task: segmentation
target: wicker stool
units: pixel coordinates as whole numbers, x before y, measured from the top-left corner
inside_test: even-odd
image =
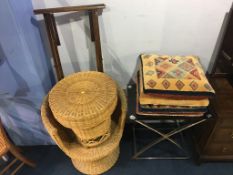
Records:
[[[110,136],[110,132],[111,116],[116,106],[117,102],[117,89],[116,84],[110,77],[103,73],[91,71],[86,72],[82,72],[76,73],[66,77],[55,85],[49,94],[48,101],[49,101],[49,105],[55,118],[59,123],[65,127],[72,129],[82,145],[87,147],[96,146],[101,143],[105,141]]]
[[[97,160],[99,161],[94,161],[86,162],[80,161],[76,159],[72,159],[72,162],[75,167],[81,172],[87,174],[100,174],[109,170],[116,162],[119,156],[120,151],[118,146],[117,148],[112,151],[109,155],[104,157],[104,158]]]
[[[114,165],[118,158],[119,154],[119,143],[122,136],[125,123],[126,114],[127,106],[126,98],[124,92],[118,87],[118,94],[119,98],[118,103],[112,115],[111,126],[111,135],[109,139],[95,147],[87,148],[81,145],[76,139],[75,135],[71,130],[64,127],[56,121],[51,111],[49,105],[48,100],[46,97],[42,105],[41,112],[43,124],[51,136],[60,148],[64,151],[66,155],[70,157],[75,167],[82,172],[88,174],[99,174],[103,173],[109,169]]]

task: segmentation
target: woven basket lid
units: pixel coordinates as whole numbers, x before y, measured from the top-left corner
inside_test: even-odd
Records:
[[[112,105],[116,105],[117,91],[116,85],[114,81],[107,75],[103,73],[99,72],[91,71],[81,72],[70,75],[65,78],[56,84],[52,89],[49,94],[49,105],[55,117],[62,125],[62,121],[67,122],[73,122],[80,123],[80,127],[88,127],[84,123],[91,123],[98,124],[103,121],[110,117],[113,111],[109,111],[109,115],[103,115]],[[94,126],[89,126],[90,127]]]
[[[105,157],[112,153],[112,151],[118,147],[123,133],[125,123],[127,107],[126,97],[122,89],[118,88],[118,92],[119,98],[117,107],[112,116],[111,133],[111,137],[101,144],[95,147],[88,148],[84,147],[76,140],[72,132],[68,129],[64,127],[55,120],[53,115],[49,107],[48,102],[46,97],[44,100],[41,110],[42,120],[45,127],[53,139],[57,144],[64,152],[68,156],[72,159],[76,159],[78,161],[95,161]]]

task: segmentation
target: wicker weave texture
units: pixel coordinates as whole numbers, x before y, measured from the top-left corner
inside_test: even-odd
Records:
[[[108,135],[110,130],[111,124],[111,116],[116,106],[117,102],[117,97],[115,101],[115,98],[112,106],[109,107],[108,110],[105,111],[99,119],[102,117],[101,121],[90,120],[89,126],[93,126],[92,127],[86,128],[81,128],[79,124],[77,126],[77,122],[64,121],[57,121],[60,122],[63,126],[70,126],[67,128],[71,128],[76,135],[80,140],[92,140],[101,136]],[[107,118],[104,120],[102,119]],[[65,122],[65,125],[64,124]]]
[[[111,119],[112,118],[108,119],[103,122],[95,127],[85,130],[81,130],[73,129],[74,132],[76,136],[80,136],[81,137],[77,137],[81,144],[86,147],[91,147],[96,146],[100,144],[109,138],[111,134]],[[85,138],[87,139],[82,139]]]
[[[120,151],[118,146],[116,149],[114,149],[112,153],[111,153],[107,156],[99,160],[93,161],[84,162],[74,159],[72,159],[72,162],[75,167],[76,168],[81,172],[85,174],[101,174],[109,170],[117,161],[119,156],[119,153]]]
[[[4,128],[0,128],[0,156],[3,156],[8,150],[7,141],[6,141],[3,133],[3,129]],[[0,126],[1,127],[1,123]]]
[[[49,94],[49,104],[55,118],[64,126],[69,128],[73,128],[75,127],[85,129],[92,128],[101,123],[107,119],[109,119],[115,107],[117,99],[117,92],[116,83],[107,75],[103,73],[92,71],[86,72],[81,72],[70,75],[65,78],[59,82],[54,86]]]
[[[51,136],[57,144],[69,157],[78,161],[83,161],[81,162],[90,161],[96,161],[109,155],[119,146],[119,143],[122,136],[125,123],[127,104],[125,95],[122,89],[118,88],[118,94],[119,98],[118,103],[119,113],[114,113],[112,118],[116,118],[116,122],[112,120],[111,127],[111,136],[104,142],[96,147],[86,148],[81,145],[76,139],[73,132],[71,130],[64,127],[56,121],[49,107],[48,102],[46,97],[44,100],[41,110],[42,120],[45,127]]]

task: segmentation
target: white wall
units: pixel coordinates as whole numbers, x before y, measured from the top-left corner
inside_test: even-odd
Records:
[[[232,0],[139,0],[123,0],[125,1],[114,0],[33,0],[34,8],[54,7],[72,5],[80,5],[100,3],[105,3],[107,7],[100,18],[100,25],[104,63],[106,72],[110,74],[115,79],[120,82],[123,87],[128,83],[134,72],[139,53],[152,52],[161,54],[182,55],[195,55],[199,56],[205,69],[207,68],[226,12],[230,9]],[[88,18],[84,17],[80,20],[78,16],[73,14],[69,15],[61,15],[55,17],[58,24],[58,29],[62,45],[59,49],[65,74],[68,74],[74,71],[93,69],[95,61],[93,44],[90,41],[88,23]],[[66,16],[69,16],[73,19],[67,19]],[[88,53],[89,49],[91,49],[91,53]],[[38,19],[42,19],[40,16]]]

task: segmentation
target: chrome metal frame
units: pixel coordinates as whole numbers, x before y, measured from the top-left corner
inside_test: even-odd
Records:
[[[164,133],[146,124],[151,122],[147,121],[147,123],[143,120],[139,120],[133,115],[132,114],[129,118],[135,122],[133,126],[133,147],[134,153],[132,158],[135,159],[188,159],[189,157],[187,154],[186,150],[177,142],[173,139],[170,137],[177,134],[181,134],[183,140],[183,131],[188,129],[192,127],[202,123],[206,121],[208,119],[206,118],[202,118],[199,120],[195,122],[191,122],[182,126],[179,125],[179,120],[174,119],[174,120],[177,124],[178,127],[174,129],[167,133]],[[173,144],[180,149],[186,154],[185,156],[165,157],[157,157],[153,156],[145,157],[139,156],[142,154],[146,151],[150,149],[154,146],[158,144],[165,140],[166,140]],[[138,151],[137,149],[137,145],[135,129],[135,124],[138,124],[151,131],[161,136],[150,143],[146,145]],[[152,124],[153,122],[155,120],[152,120]]]

